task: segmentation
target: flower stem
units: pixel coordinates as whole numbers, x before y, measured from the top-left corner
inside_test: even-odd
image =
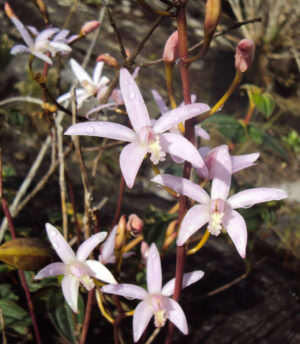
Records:
[[[83,344],[85,343],[88,331],[88,329],[90,322],[92,308],[93,304],[94,291],[93,289],[89,291],[88,296],[87,302],[84,319],[83,327],[81,333],[80,339],[80,343],[78,344]]]

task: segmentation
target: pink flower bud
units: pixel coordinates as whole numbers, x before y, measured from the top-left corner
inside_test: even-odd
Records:
[[[144,241],[142,241],[140,249],[142,258],[145,264],[147,261],[147,260],[149,252],[149,245]]]
[[[10,6],[7,2],[5,2],[4,9],[6,14],[9,18],[13,18],[13,17],[17,18],[17,17],[14,12]]]
[[[96,21],[89,21],[85,23],[82,27],[80,31],[81,35],[85,36],[89,34],[99,27],[100,25],[100,23],[99,22],[95,20]]]
[[[116,59],[113,57],[107,54],[102,54],[98,56],[96,60],[97,62],[102,61],[109,66],[116,68],[120,68],[120,67]]]
[[[131,214],[128,219],[126,226],[127,231],[131,233],[133,236],[137,236],[140,234],[141,234],[144,224],[141,218],[140,218],[135,214]]]
[[[215,31],[219,22],[222,7],[221,4],[221,0],[207,0],[206,5],[206,11],[205,15],[204,28],[205,34],[211,36]]]
[[[235,60],[235,67],[237,71],[244,73],[249,68],[253,61],[255,56],[255,46],[254,42],[250,39],[242,39],[238,44],[236,49]]]
[[[171,63],[175,63],[179,55],[178,48],[178,31],[175,31],[167,40],[167,41],[164,48],[163,58],[165,62]]]

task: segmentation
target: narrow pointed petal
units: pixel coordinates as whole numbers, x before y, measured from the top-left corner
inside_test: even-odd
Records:
[[[243,218],[238,212],[234,210],[228,209],[225,213],[225,214],[222,220],[222,223],[224,227],[228,233],[236,248],[241,257],[244,258],[246,257],[247,233],[247,229],[246,224]]]
[[[141,301],[137,306],[134,313],[133,318],[133,330],[134,342],[136,342],[139,340],[150,321],[153,315],[153,311],[151,306],[148,301]]]
[[[174,176],[167,174],[158,175],[151,179],[151,181],[170,188],[181,195],[184,195],[200,203],[205,204],[209,203],[211,199],[207,193],[203,188],[189,180],[184,178]]]
[[[35,43],[42,41],[46,41],[47,40],[52,36],[60,30],[56,28],[48,28],[50,29],[46,29],[40,32],[38,36],[36,38]]]
[[[137,286],[130,284],[114,284],[112,285],[107,285],[102,287],[101,290],[102,292],[107,293],[118,295],[128,298],[143,300],[148,296],[148,294],[146,290],[138,286]]]
[[[70,99],[71,97],[71,93],[69,92],[67,93],[66,93],[62,95],[57,98],[57,102],[62,103],[65,101]],[[75,94],[78,102],[78,97],[79,97],[85,94],[87,92],[83,89],[76,89],[75,92]]]
[[[152,129],[157,133],[162,133],[174,127],[179,123],[194,117],[202,113],[210,110],[209,106],[203,103],[196,103],[192,104],[186,105],[185,106],[177,108],[166,113],[157,120]]]
[[[198,151],[204,160],[205,160],[205,158],[210,151],[211,149],[209,147],[205,146],[201,147],[198,149]]]
[[[157,90],[153,89],[152,88],[151,92],[156,103],[162,115],[168,112],[169,110],[165,102],[161,96],[158,92]]]
[[[23,53],[30,53],[30,49],[27,46],[23,45],[16,45],[11,48],[10,53],[13,55],[15,55]]]
[[[70,32],[70,31],[66,29],[62,29],[64,30],[60,30],[53,38],[53,41],[62,41],[66,40],[66,38]]]
[[[204,272],[200,270],[197,270],[183,275],[182,285],[182,289],[183,289],[194,283],[195,283],[199,280],[204,276]],[[166,283],[162,289],[162,295],[169,297],[169,296],[173,295],[175,286],[175,277],[168,282]]]
[[[46,54],[39,52],[35,50],[31,50],[31,53],[37,57],[38,58],[42,60],[50,65],[52,65],[53,64],[51,58],[46,55]]]
[[[249,208],[256,204],[269,201],[276,200],[281,200],[287,198],[288,196],[286,192],[280,189],[272,188],[252,188],[254,189],[245,190],[238,193],[232,196],[228,199],[228,203],[230,204],[233,209],[240,208]]]
[[[188,326],[186,318],[184,313],[179,303],[174,300],[170,298],[169,298],[164,301],[164,303],[166,311],[166,315],[171,322],[184,334],[187,335],[188,333]]]
[[[98,62],[97,63],[94,69],[93,73],[93,77],[92,77],[94,85],[98,85],[100,81],[101,77],[104,64],[104,62],[100,62],[102,61]]]
[[[65,133],[65,135],[82,135],[91,136],[106,137],[112,139],[120,140],[125,141],[129,141],[129,142],[134,140],[136,136],[133,130],[125,126],[116,123],[108,122],[92,121],[88,121],[90,122],[78,123],[69,127]]]
[[[80,245],[76,254],[78,261],[80,261],[82,262],[86,260],[90,254],[94,249],[97,246],[103,241],[104,241],[107,235],[107,232],[100,232],[98,233],[93,235],[87,239]]]
[[[151,294],[157,294],[161,292],[162,284],[162,278],[161,261],[159,252],[157,249],[156,244],[152,243],[149,250],[147,261],[147,282],[148,292]]]
[[[92,80],[85,70],[73,59],[71,59],[70,62],[71,67],[75,75],[80,82],[81,83],[84,81],[86,81],[91,84],[93,85],[93,81]]]
[[[60,42],[53,42],[53,40],[50,44],[55,50],[57,52],[66,53],[72,51],[72,48],[68,45],[64,43]]]
[[[111,272],[102,264],[98,261],[94,260],[88,260],[84,263],[89,267],[93,274],[91,275],[95,278],[104,282],[112,284],[116,284],[117,282]]]
[[[73,312],[77,313],[78,309],[77,307],[78,301],[78,295],[79,283],[78,279],[74,277],[71,275],[66,275],[63,277],[62,284],[62,291],[66,301],[73,311]]]
[[[66,241],[60,232],[53,226],[49,223],[46,223],[46,229],[48,237],[53,247],[60,258],[65,264],[68,264],[77,259],[72,249],[68,243]]]
[[[26,26],[30,33],[34,35],[34,36],[38,36],[39,34],[39,32],[35,27],[28,25]]]
[[[194,167],[200,168],[203,172],[203,174],[207,174],[207,170],[203,160],[194,145],[187,140],[187,139],[180,135],[171,133],[165,133],[160,135],[160,140],[163,150],[173,155],[183,159],[192,163]]]
[[[221,146],[217,151],[215,156],[215,160],[211,168],[212,169],[211,174],[212,172],[213,178],[211,192],[211,199],[213,200],[220,199],[225,201],[227,199],[229,192],[231,183],[232,171],[231,160],[227,146]]]
[[[195,135],[200,137],[204,139],[205,140],[210,140],[210,135],[208,134],[206,130],[204,130],[201,126],[197,125],[196,127],[195,125]]]
[[[134,184],[136,176],[144,158],[147,153],[147,147],[141,145],[137,142],[132,142],[124,147],[120,155],[120,167],[127,186],[128,188],[132,188]]]
[[[117,226],[114,226],[114,227],[107,238],[103,245],[101,247],[100,263],[104,264],[108,263],[111,257],[114,256],[115,238],[116,234]]]
[[[37,273],[37,275],[33,278],[36,279],[41,279],[47,277],[56,276],[60,275],[65,274],[65,264],[60,262],[56,262],[58,263],[53,263],[48,265]]]
[[[123,68],[120,71],[120,87],[126,108],[130,121],[136,133],[138,133],[142,128],[146,126],[150,126],[150,121],[148,112],[142,96],[138,87],[132,76],[130,74],[127,69]]]
[[[235,173],[241,170],[252,166],[255,165],[256,160],[259,158],[260,154],[261,153],[251,153],[253,154],[248,154],[237,156],[233,156],[231,157],[232,165],[232,173]]]
[[[207,205],[196,205],[189,209],[182,221],[177,241],[177,245],[180,246],[184,245],[187,240],[198,230],[204,225],[209,222],[209,206]]]
[[[24,41],[27,45],[28,47],[32,47],[34,43],[33,44],[33,40],[26,28],[23,24],[19,19],[15,17],[12,17],[10,18],[20,33]]]

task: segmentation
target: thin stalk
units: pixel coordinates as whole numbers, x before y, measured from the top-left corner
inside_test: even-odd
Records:
[[[94,289],[91,289],[88,294],[87,305],[86,305],[84,321],[83,326],[81,333],[80,340],[79,344],[83,344],[85,343],[88,331],[88,329],[90,322],[92,307],[93,305]]]
[[[125,181],[123,177],[123,175],[121,175],[120,180],[119,192],[117,205],[114,216],[113,222],[111,228],[113,228],[116,224],[117,223],[120,216],[123,200],[125,185]]]

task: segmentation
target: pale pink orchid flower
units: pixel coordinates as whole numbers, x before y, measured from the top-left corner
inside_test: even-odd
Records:
[[[208,224],[207,230],[213,235],[218,236],[224,228],[231,238],[238,252],[243,259],[246,255],[247,233],[246,223],[243,217],[234,209],[241,208],[248,208],[256,204],[273,200],[281,200],[288,197],[285,191],[273,188],[255,188],[242,191],[228,198],[229,191],[231,183],[232,167],[231,159],[227,149],[222,148],[217,151],[211,190],[211,196],[200,186],[189,180],[165,174],[156,176],[152,181],[172,189],[178,193],[186,196],[200,203],[190,208],[186,214],[181,224],[177,241],[177,245],[181,246],[199,229],[206,224]]]
[[[171,280],[162,287],[162,275],[160,255],[155,244],[152,243],[149,250],[149,254],[147,260],[147,285],[148,291],[138,286],[130,284],[125,284],[107,285],[101,288],[102,292],[123,296],[127,298],[142,300],[137,306],[134,312],[133,319],[133,332],[134,342],[138,341],[142,335],[153,315],[155,327],[163,327],[165,324],[167,319],[173,323],[180,331],[186,335],[188,334],[188,327],[185,315],[179,303],[169,297],[173,294],[175,286],[175,279]],[[196,282],[202,278],[205,272],[199,270],[189,273],[183,275],[182,289]]]
[[[71,126],[65,133],[67,135],[82,135],[104,137],[131,142],[124,147],[120,155],[120,167],[126,183],[129,188],[133,187],[136,177],[138,171],[146,154],[150,153],[150,159],[155,165],[166,159],[166,153],[168,153],[188,161],[198,168],[203,169],[202,173],[206,174],[207,170],[202,158],[195,147],[186,139],[182,136],[177,134],[165,132],[179,123],[209,110],[209,106],[201,103],[196,103],[172,110],[162,116],[151,126],[149,115],[142,96],[136,83],[126,68],[120,70],[120,88],[122,93],[129,118],[133,129],[117,123],[107,122],[92,122],[79,123]]]
[[[110,271],[102,264],[98,261],[94,260],[89,260],[88,257],[94,248],[100,244],[105,238],[107,234],[106,232],[101,232],[93,235],[82,243],[79,247],[75,256],[75,254],[60,232],[53,226],[47,222],[46,227],[47,235],[52,245],[62,262],[51,263],[37,273],[34,279],[40,279],[53,276],[64,275],[62,282],[62,291],[66,301],[71,308],[76,313],[78,309],[77,305],[78,301],[79,282],[88,290],[93,289],[95,285],[93,279],[97,279],[107,283],[113,284],[117,283]]]
[[[49,28],[39,32],[33,27],[29,25],[28,30],[18,18],[12,15],[10,18],[20,33],[26,45],[15,45],[11,50],[11,54],[15,55],[22,53],[29,53],[49,64],[52,65],[52,61],[50,57],[45,53],[50,52],[53,58],[57,53],[66,53],[72,50],[70,46],[63,40],[60,39],[60,37],[64,37],[65,31],[57,28]],[[51,37],[56,33],[56,39],[51,40]],[[33,40],[32,34],[35,38]]]
[[[206,178],[208,180],[212,180],[214,175],[214,169],[217,163],[216,158],[220,149],[225,149],[229,152],[228,146],[224,145],[221,145],[212,149],[205,146],[198,149],[199,152],[203,159],[208,170],[208,174]],[[243,155],[233,156],[230,155],[232,168],[232,174],[233,174],[246,168],[256,165],[255,163],[261,154],[257,152]],[[196,169],[199,176],[203,177],[200,170]]]
[[[77,88],[75,91],[78,107],[81,108],[84,102],[91,97],[97,97],[97,99],[101,99],[101,98],[105,93],[107,89],[107,84],[109,83],[109,79],[105,76],[101,77],[104,64],[104,62],[97,62],[93,72],[92,79],[89,75],[81,66],[78,62],[73,59],[70,60],[70,65],[74,74],[82,86],[82,88]],[[70,91],[60,96],[57,100],[57,102],[61,103],[71,99],[71,95]]]

